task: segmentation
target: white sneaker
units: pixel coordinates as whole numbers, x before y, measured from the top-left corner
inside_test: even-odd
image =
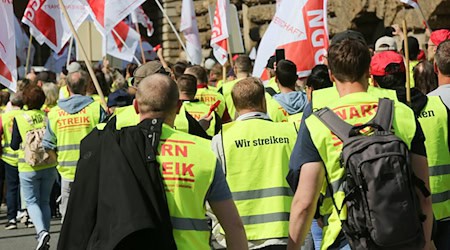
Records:
[[[44,250],[49,249],[49,243],[48,245],[50,238],[50,234],[48,232],[44,231],[43,231],[38,239],[38,244],[36,248],[36,250]]]

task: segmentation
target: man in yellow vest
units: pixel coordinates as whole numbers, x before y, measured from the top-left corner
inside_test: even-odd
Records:
[[[298,161],[290,164],[296,164],[301,167],[299,182],[292,204],[290,219],[290,236],[288,249],[299,249],[309,229],[316,210],[318,197],[320,193],[325,196],[320,213],[325,217],[324,221],[322,249],[350,249],[341,227],[341,220],[347,219],[345,213],[338,214],[338,212],[334,207],[332,200],[337,201],[337,207],[347,208],[343,203],[345,193],[341,191],[343,182],[344,172],[339,160],[343,145],[315,115],[306,117],[304,129],[300,131],[298,142],[300,151],[294,151],[293,154],[301,154]],[[328,63],[331,74],[331,80],[335,82],[340,98],[335,102],[328,105],[330,109],[340,115],[343,120],[352,125],[360,123],[364,124],[373,118],[376,112],[378,98],[367,93],[370,61],[370,52],[364,44],[354,39],[346,39],[331,45],[328,52]],[[425,182],[426,187],[429,188],[428,168],[425,150],[423,133],[411,110],[403,104],[395,101],[393,117],[393,130],[396,136],[405,142],[411,152],[411,163],[412,169],[416,176]],[[421,192],[417,191],[421,208],[426,217],[423,223],[423,231],[426,244],[424,249],[429,249],[430,245],[432,220],[431,197],[425,198]],[[326,195],[325,168],[329,178],[327,182],[332,184],[336,192]]]
[[[164,119],[157,157],[166,189],[166,196],[172,223],[174,236],[177,248],[181,250],[200,249],[210,249],[209,242],[210,231],[205,218],[207,201],[222,225],[227,235],[228,249],[246,249],[246,239],[244,229],[231,195],[220,165],[210,148],[209,141],[173,129],[175,117],[177,112],[179,95],[176,83],[168,77],[160,74],[156,74],[146,78],[141,82],[138,88],[134,105],[140,117],[140,127],[147,128],[152,124],[153,119]]]
[[[193,117],[196,121],[200,121],[203,117],[204,120],[208,119],[209,123],[209,127],[206,131],[207,134],[212,137],[220,131],[222,124],[220,117],[215,111],[210,112],[211,106],[198,99],[195,98],[197,89],[197,80],[193,75],[185,74],[179,77],[177,81],[177,85],[179,90],[180,102],[180,109],[175,120],[175,126],[177,130],[196,135],[200,134],[193,132],[195,122],[190,121]],[[188,116],[186,112],[189,114]]]
[[[450,240],[447,235],[450,235],[450,140],[449,136],[450,118],[450,111],[438,96],[426,96],[416,88],[412,88],[410,92],[412,102],[410,106],[413,110],[423,130],[425,137],[425,143],[427,158],[429,167],[431,194],[432,192],[433,211],[437,224],[434,240],[437,249],[450,249]],[[394,52],[384,52],[373,56],[371,64],[371,73],[375,83],[381,87],[396,90],[398,100],[406,104],[406,90],[404,82],[406,81],[404,64],[402,56]]]
[[[286,248],[288,233],[288,222],[292,193],[285,178],[288,172],[289,158],[296,139],[296,131],[293,123],[276,123],[270,120],[266,112],[265,90],[261,81],[256,78],[245,78],[235,84],[231,93],[239,117],[233,122],[224,125],[221,133],[213,138],[212,146],[223,167],[234,199],[244,224],[250,249],[271,249],[275,247]],[[216,236],[220,240],[220,235]]]
[[[106,117],[106,113],[100,105],[99,102],[95,102],[92,97],[85,96],[88,78],[87,72],[82,71],[71,72],[67,77],[67,86],[70,93],[70,97],[59,101],[57,106],[51,109],[48,115],[48,122],[43,141],[43,145],[46,150],[56,153],[58,157],[58,164],[57,169],[61,176],[61,202],[60,211],[63,217],[65,213],[70,192],[70,185],[74,180],[79,153],[79,145],[82,139],[99,123]]]
[[[228,112],[226,112],[226,104],[224,98],[221,94],[216,91],[209,89],[208,84],[207,72],[203,67],[197,65],[186,68],[184,73],[187,74],[192,75],[196,78],[197,82],[197,91],[195,97],[196,98],[210,106],[220,100],[220,103],[216,110],[220,117],[223,118],[225,114],[225,120],[229,120]]]
[[[295,64],[291,61],[287,60],[280,60],[277,65],[276,70],[276,82],[281,93],[273,95],[273,98],[288,112],[289,116],[289,122],[295,122],[300,121],[302,116],[303,111],[308,102],[306,93],[300,91],[296,91],[295,88],[298,77],[297,74],[297,68]]]
[[[2,148],[1,160],[3,161],[5,169],[6,191],[7,219],[8,223],[4,226],[6,230],[17,229],[16,218],[17,213],[20,209],[20,204],[19,199],[20,191],[18,165],[18,151],[11,149],[10,144],[12,138],[13,120],[16,115],[22,112],[21,109],[23,105],[22,94],[20,92],[11,95],[10,99],[11,109],[0,116],[1,122]]]

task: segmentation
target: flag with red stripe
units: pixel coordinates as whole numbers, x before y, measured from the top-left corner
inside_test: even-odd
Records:
[[[133,24],[141,24],[146,28],[147,32],[147,36],[150,37],[152,36],[154,32],[153,23],[143,10],[142,6],[140,6],[133,11],[131,15],[131,20]]]
[[[0,1],[0,65],[0,83],[15,92],[16,88],[17,75],[16,58],[15,29],[14,27],[15,17],[13,9],[12,1]]]
[[[409,5],[415,8],[419,8],[418,1],[416,0],[400,0],[401,2]]]
[[[211,40],[211,46],[213,49],[213,53],[217,61],[222,65],[226,64],[228,54],[227,50],[228,44],[228,36],[229,38],[227,23],[227,18],[226,11],[228,4],[228,0],[217,0],[214,16],[212,31]]]

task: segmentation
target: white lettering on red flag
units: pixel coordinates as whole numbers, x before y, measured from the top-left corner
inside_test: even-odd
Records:
[[[228,54],[227,50],[228,42],[227,40],[229,36],[228,33],[226,13],[227,5],[227,0],[217,0],[216,6],[213,23],[211,39],[211,46],[213,49],[213,53],[217,61],[222,65],[226,64]]]
[[[202,51],[197,23],[195,11],[194,4],[192,0],[183,0],[182,5],[181,21],[180,30],[186,38],[186,47],[188,55],[187,56],[188,59],[192,64],[197,65],[201,64],[202,60]]]
[[[300,77],[308,76],[312,68],[318,64],[323,63],[328,45],[327,22],[326,18],[327,14],[326,10],[327,0],[300,0],[296,1],[282,1],[280,6],[262,39],[261,43],[259,47],[253,73],[257,78],[262,76],[269,58],[274,54],[276,49],[285,49],[285,58],[292,61],[297,65],[297,72]]]
[[[12,1],[0,1],[0,67],[0,83],[15,92],[16,90],[17,78],[16,55],[15,34],[14,21],[15,17],[13,8]]]

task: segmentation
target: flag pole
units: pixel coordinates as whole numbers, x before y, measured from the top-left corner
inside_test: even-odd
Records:
[[[30,36],[28,45],[26,61],[25,66],[25,77],[28,73],[28,70],[30,65],[28,64],[30,63],[31,49],[33,36],[32,35],[30,31]]]
[[[163,14],[164,16],[167,20],[170,26],[174,32],[179,42],[186,54],[189,61],[192,57],[189,54],[186,47],[181,38],[175,27],[171,21],[169,17],[165,11],[164,10],[159,0],[155,0],[156,3]]]
[[[66,64],[66,68],[69,67],[70,63],[71,56],[73,43],[73,36],[72,36],[69,43],[68,54]]]
[[[80,39],[77,33],[69,16],[66,8],[64,4],[63,5],[63,0],[58,0],[58,2],[67,22],[80,49],[81,53],[93,82],[96,89],[99,95],[101,104],[105,110],[108,110],[107,107],[104,95],[99,84],[92,67],[91,63],[88,59],[87,55],[80,41]]]
[[[140,49],[141,51],[142,63],[145,64],[146,62],[145,54],[143,48],[142,37],[140,32],[139,23],[136,22],[135,24],[135,28],[137,32],[138,32],[140,37],[139,42]]]
[[[431,33],[432,31],[432,30],[424,14],[420,4],[418,3],[417,2],[418,9],[424,21],[426,26],[429,30]]]
[[[112,31],[114,34],[124,46],[126,48],[129,50],[132,50],[129,47],[122,38],[113,27]],[[138,58],[134,55],[134,52],[133,54],[133,58],[137,63],[139,66],[142,65]]]
[[[231,51],[230,40],[229,38],[225,39],[227,40],[227,50],[229,55],[229,59],[231,68],[235,69],[234,68],[234,66],[233,57]]]
[[[409,66],[410,68],[409,48],[408,46],[407,25],[406,20],[404,18],[403,23],[404,43],[404,49],[405,47],[404,55],[405,53],[406,75],[406,97],[407,103],[410,107],[411,105],[411,95],[410,76],[410,71]]]

